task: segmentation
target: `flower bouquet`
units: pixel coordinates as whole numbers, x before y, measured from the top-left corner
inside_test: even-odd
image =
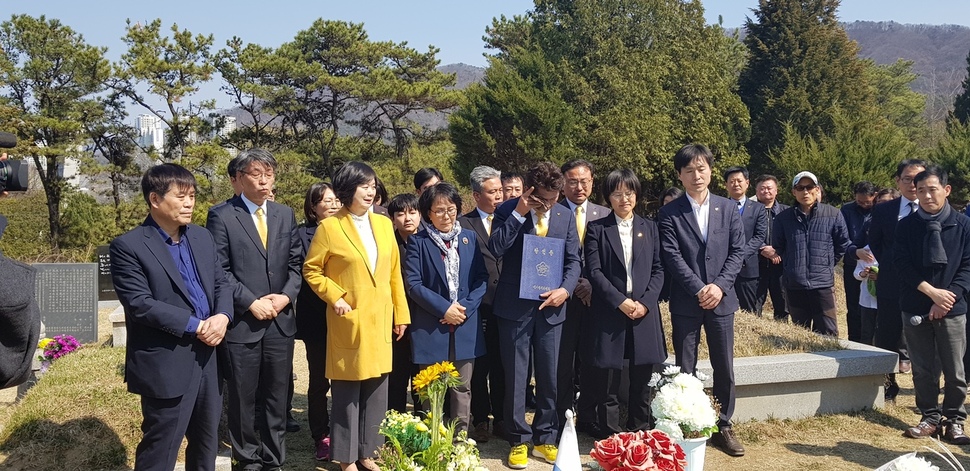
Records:
[[[701,438],[709,438],[717,429],[718,406],[715,401],[705,392],[702,381],[696,376],[681,372],[679,366],[668,366],[660,373],[654,373],[648,385],[656,389],[652,404],[653,415],[656,420],[656,428],[665,432],[674,440],[679,442],[686,439]]]
[[[41,372],[46,372],[53,361],[66,355],[80,348],[80,344],[73,336],[67,335],[58,335],[53,338],[47,338],[41,339],[38,343],[38,347],[43,352],[37,357],[41,362]]]
[[[615,434],[605,439],[594,443],[594,449],[590,451],[590,455],[603,470],[610,471],[683,471],[687,465],[683,449],[673,441],[669,435],[657,429],[649,431],[625,432]]]
[[[378,450],[378,465],[383,470],[426,471],[480,471],[486,469],[481,464],[475,441],[467,437],[466,431],[455,434],[456,420],[444,425],[443,412],[446,389],[460,385],[460,376],[452,363],[446,361],[429,366],[417,374],[412,382],[420,399],[428,402],[430,407],[423,419],[408,413],[388,411],[380,426],[379,432],[387,438],[387,443]]]
[[[907,454],[900,456],[876,469],[876,471],[940,471],[940,468],[923,458],[916,456],[916,452],[912,452]],[[946,463],[955,471],[965,471],[964,467],[948,448],[935,438],[930,438],[938,448],[940,448],[945,454],[927,446],[923,446],[924,449],[928,450],[938,456],[942,461]]]

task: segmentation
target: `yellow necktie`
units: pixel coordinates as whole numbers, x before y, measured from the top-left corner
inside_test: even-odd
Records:
[[[584,240],[586,229],[586,223],[584,210],[582,206],[576,206],[575,210],[576,212],[576,222],[578,234],[579,234],[580,242],[582,244]]]
[[[267,227],[263,210],[260,206],[255,212],[257,222],[256,227],[258,234],[263,245],[264,249],[267,248]]]
[[[489,236],[490,236],[493,218],[493,214],[489,214],[486,218],[487,224],[486,231]]]
[[[548,228],[547,223],[545,218],[537,214],[536,235],[541,237],[545,237],[548,232]]]

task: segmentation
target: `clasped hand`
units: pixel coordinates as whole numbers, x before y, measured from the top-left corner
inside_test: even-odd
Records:
[[[281,294],[268,294],[253,302],[249,308],[250,311],[257,320],[267,320],[274,319],[290,302],[288,296]]]
[[[724,294],[722,290],[716,285],[712,284],[708,284],[701,289],[697,296],[699,305],[703,309],[707,310],[714,309],[720,302]]]
[[[545,300],[539,307],[539,311],[548,306],[559,307],[568,299],[569,295],[568,291],[561,287],[540,294],[539,297]]]
[[[448,325],[460,325],[466,321],[466,308],[454,301],[445,313],[443,317],[440,321],[440,323]]]
[[[200,322],[199,326],[196,332],[197,338],[207,345],[212,346],[216,346],[220,344],[224,338],[230,318],[223,314],[216,314]]]
[[[624,313],[628,317],[633,320],[643,317],[647,314],[647,310],[645,306],[639,302],[628,298],[629,299],[624,300],[619,307],[620,311]]]

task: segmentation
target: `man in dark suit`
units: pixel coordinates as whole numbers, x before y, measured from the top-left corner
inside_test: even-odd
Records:
[[[190,224],[195,201],[196,181],[188,169],[169,163],[150,168],[142,178],[142,190],[149,207],[149,215],[141,226],[114,239],[110,246],[112,280],[119,299],[125,310],[127,337],[125,377],[130,392],[141,395],[143,437],[136,450],[135,470],[170,470],[174,468],[183,436],[188,440],[185,456],[186,469],[214,470],[218,443],[218,423],[223,410],[215,346],[221,344],[232,317],[232,285],[220,263],[212,236],[204,228]]]
[[[580,320],[587,312],[592,298],[592,288],[586,277],[580,277],[573,296],[567,301],[566,319],[563,323],[558,365],[557,382],[558,395],[557,408],[560,433],[565,425],[565,411],[574,408],[579,384],[580,364],[577,348],[581,337]],[[593,193],[594,172],[593,165],[586,160],[577,159],[564,163],[560,169],[565,179],[565,185],[562,191],[564,197],[559,203],[574,214],[580,245],[583,244],[588,223],[604,217],[611,212],[608,208],[594,203],[588,199]],[[592,400],[593,395],[587,394],[585,399],[581,393],[578,403],[578,430],[592,432],[590,425],[595,423],[597,405]]]
[[[744,233],[736,203],[709,192],[713,154],[703,145],[691,144],[683,147],[674,156],[674,166],[685,189],[685,194],[673,202],[661,208],[658,221],[665,269],[672,278],[670,304],[673,346],[677,365],[690,374],[695,372],[701,327],[705,331],[713,370],[714,394],[721,406],[718,422],[719,432],[712,437],[712,444],[732,456],[742,456],[745,450],[734,434],[730,421],[735,407],[735,390],[733,364],[734,334],[734,317],[739,305],[734,289],[734,283],[743,263],[744,251]]]
[[[524,469],[528,464],[528,441],[535,443],[533,454],[552,464],[557,456],[558,422],[556,409],[557,391],[556,377],[559,347],[565,313],[565,302],[572,294],[580,275],[580,248],[574,215],[564,207],[556,204],[564,182],[560,169],[550,162],[542,162],[532,167],[525,176],[526,191],[519,197],[505,202],[496,210],[488,246],[494,255],[502,259],[502,268],[495,294],[494,307],[506,379],[505,414],[507,439],[512,447],[507,464],[514,469]],[[541,294],[542,302],[519,298],[519,288],[522,269],[524,238],[525,234],[564,239],[562,280],[557,287]],[[536,408],[531,428],[525,419],[525,392],[530,352],[534,362],[536,387]]]
[[[301,246],[293,210],[268,199],[275,180],[276,161],[270,153],[261,149],[250,149],[240,154],[238,177],[242,193],[227,204],[210,210],[207,225],[215,240],[223,267],[237,283],[234,292],[235,317],[226,335],[227,344],[222,351],[225,357],[229,390],[229,428],[234,466],[239,469],[276,469],[281,467],[285,458],[284,436],[286,423],[287,390],[291,377],[296,324],[291,301],[297,298],[301,284]]]
[[[731,167],[724,171],[724,177],[729,199],[736,205],[736,209],[740,215],[745,235],[745,247],[742,267],[735,282],[734,288],[739,301],[740,308],[751,313],[760,313],[761,307],[758,303],[757,289],[760,275],[759,266],[759,251],[765,244],[767,229],[767,217],[764,205],[758,202],[748,199],[746,193],[749,187],[749,177],[748,170],[744,167]]]
[[[843,205],[840,209],[848,231],[850,243],[844,255],[842,275],[847,313],[846,317],[848,336],[848,340],[857,342],[861,341],[862,323],[862,315],[859,301],[861,285],[854,277],[853,272],[859,259],[863,257],[868,263],[873,261],[871,253],[863,249],[867,244],[867,237],[866,233],[871,217],[871,212],[876,196],[876,187],[872,182],[862,181],[855,184],[853,188],[854,200]]]
[[[501,174],[498,170],[488,166],[474,167],[470,175],[472,194],[476,207],[458,220],[463,229],[469,229],[475,232],[488,274],[487,289],[479,309],[485,337],[486,353],[475,361],[471,386],[472,390],[471,406],[473,431],[469,434],[477,441],[486,443],[489,439],[489,414],[493,415],[492,434],[500,438],[504,437],[504,404],[505,384],[504,371],[502,367],[496,320],[493,311],[495,289],[498,283],[501,266],[500,260],[490,251],[487,245],[496,208],[503,200]]]
[[[877,302],[877,318],[874,338],[875,346],[894,352],[900,352],[902,329],[902,315],[899,304],[899,274],[894,265],[893,255],[896,226],[899,220],[916,212],[918,206],[916,186],[913,182],[916,175],[926,169],[926,162],[918,159],[908,159],[899,163],[895,173],[895,181],[901,197],[877,205],[873,208],[868,235],[868,241],[871,251],[879,265],[878,278],[876,282]],[[885,400],[894,401],[900,389],[893,374],[889,374],[884,392]]]
[[[778,214],[789,207],[777,201],[778,181],[775,176],[766,174],[757,178],[755,183],[757,200],[765,207],[766,223],[767,228],[765,238],[765,244],[759,249],[759,279],[757,291],[757,309],[756,314],[761,317],[764,304],[770,294],[773,307],[773,318],[778,321],[787,322],[788,316],[787,300],[782,281],[783,269],[781,257],[770,244],[773,221]]]

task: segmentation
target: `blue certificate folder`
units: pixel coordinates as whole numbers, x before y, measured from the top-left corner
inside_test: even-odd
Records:
[[[521,299],[544,300],[538,295],[560,287],[562,283],[564,256],[565,240],[560,238],[544,237],[526,234],[523,241],[523,248],[519,295]]]

